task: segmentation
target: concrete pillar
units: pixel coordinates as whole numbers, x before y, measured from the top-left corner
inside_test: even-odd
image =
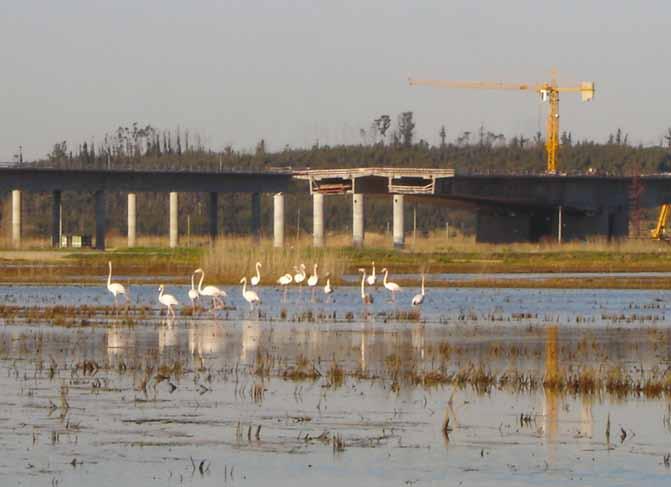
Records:
[[[128,193],[127,200],[127,231],[128,247],[131,248],[136,246],[136,193]]]
[[[210,243],[214,243],[218,235],[218,192],[210,192],[209,195],[208,222]]]
[[[260,231],[261,209],[261,197],[260,193],[252,193],[251,196],[251,233],[254,238],[258,240],[260,237]]]
[[[396,248],[403,248],[405,240],[404,213],[404,195],[393,195],[393,246]]]
[[[324,247],[324,242],[324,195],[321,193],[313,193],[313,247]]]
[[[19,248],[21,245],[21,229],[22,225],[21,218],[21,190],[12,190],[12,243],[15,248]]]
[[[353,247],[362,247],[364,243],[365,229],[365,224],[364,195],[353,193],[353,222],[352,226],[353,232]]]
[[[106,220],[105,192],[102,190],[95,191],[95,209],[96,231],[96,250],[105,250]]]
[[[170,248],[176,248],[178,245],[178,196],[177,192],[170,192],[169,197],[169,244]]]
[[[57,248],[61,248],[62,226],[62,208],[61,191],[55,190],[52,194],[52,222],[51,226],[52,240],[52,247]]]
[[[283,247],[284,241],[284,193],[276,193],[273,198],[274,208],[273,233],[274,234],[273,245],[274,247],[279,248]]]

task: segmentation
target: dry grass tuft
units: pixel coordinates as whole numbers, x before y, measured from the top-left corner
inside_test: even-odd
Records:
[[[312,248],[308,241],[302,241],[295,245],[279,249],[273,248],[272,241],[268,240],[257,241],[251,238],[228,238],[218,240],[215,244],[202,258],[202,265],[208,274],[219,280],[227,281],[253,275],[256,262],[261,262],[262,283],[269,284],[274,284],[279,277],[287,272],[294,273],[293,267],[305,263],[308,273],[312,272],[312,266],[316,263],[319,267],[319,275],[324,276],[328,271],[333,276],[339,276],[345,273],[349,266],[349,258],[343,250],[330,248],[320,249]]]

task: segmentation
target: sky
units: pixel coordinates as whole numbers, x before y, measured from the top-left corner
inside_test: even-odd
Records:
[[[70,146],[89,140],[101,140],[105,133],[134,122],[163,129],[186,128],[201,135],[208,146],[218,151],[227,145],[250,151],[262,137],[271,149],[327,144],[360,143],[359,131],[383,113],[395,117],[403,111],[414,111],[417,137],[437,144],[441,125],[446,126],[448,141],[480,127],[509,136],[544,132],[546,108],[533,93],[408,87],[407,77],[528,83],[548,81],[552,68],[557,68],[559,85],[574,85],[582,81],[595,81],[597,90],[594,100],[583,104],[577,94],[565,93],[560,101],[561,129],[571,131],[575,139],[591,138],[604,141],[620,127],[634,144],[657,144],[671,125],[670,100],[664,90],[669,81],[671,2],[652,0],[477,1],[473,0],[275,0],[271,1],[157,0],[5,0],[0,7],[0,161],[9,161],[22,145],[25,160],[44,157],[58,141],[67,140]]]

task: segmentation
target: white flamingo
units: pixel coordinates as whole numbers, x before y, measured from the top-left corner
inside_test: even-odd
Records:
[[[302,284],[305,280],[307,275],[306,272],[306,267],[304,264],[300,264],[300,268],[294,266],[294,270],[296,273],[293,277],[294,282],[299,285],[299,294],[302,298]]]
[[[381,271],[385,273],[384,274],[383,284],[385,288],[391,292],[392,298],[392,302],[396,302],[396,298],[395,294],[401,291],[401,287],[396,283],[392,282],[388,282],[388,270],[385,268]]]
[[[178,306],[179,304],[175,297],[170,294],[164,294],[164,286],[161,284],[159,287],[159,296],[158,298],[159,302],[167,307],[169,316],[175,317],[175,313],[172,307],[174,306]]]
[[[330,273],[326,273],[326,283],[323,289],[325,294],[329,299],[331,294],[333,294],[334,290],[330,283]]]
[[[372,272],[367,278],[367,282],[369,286],[375,286],[376,282],[376,276],[375,263],[373,260],[372,265]]]
[[[365,288],[364,288],[366,280],[366,272],[364,268],[360,268],[358,271],[362,273],[361,290],[361,295],[362,303],[365,305],[372,304],[374,301],[372,295],[365,293]]]
[[[123,285],[119,283],[111,283],[112,269],[112,265],[111,261],[108,261],[109,271],[107,283],[107,288],[110,293],[114,296],[114,302],[115,308],[117,305],[117,296],[120,294],[124,295],[126,303],[129,303],[129,298]]]
[[[261,280],[260,269],[263,265],[259,262],[257,262],[255,266],[256,268],[256,276],[253,276],[250,280],[251,287],[252,286],[258,286]]]
[[[213,308],[222,307],[224,306],[223,298],[227,296],[226,292],[222,290],[215,286],[210,285],[203,288],[202,286],[204,279],[204,270],[200,268],[193,272],[202,274],[201,275],[198,286],[198,291],[199,295],[203,296],[212,297],[212,304]]]
[[[292,283],[293,279],[292,274],[288,273],[278,278],[277,283],[281,285],[284,289],[284,294],[283,301],[286,302],[288,285]]]
[[[414,296],[411,302],[412,306],[419,306],[423,303],[425,295],[425,290],[424,286],[425,278],[424,274],[422,274],[421,285],[421,293]]]
[[[315,297],[315,291],[319,280],[318,273],[318,264],[315,263],[313,269],[313,274],[309,277],[307,281],[307,285],[312,289],[312,294],[311,299],[314,303]]]
[[[192,306],[192,310],[195,311],[195,303],[198,298],[199,300],[199,295],[198,291],[195,286],[194,281],[195,271],[191,276],[191,288],[188,292],[188,296],[191,302]]]
[[[243,277],[239,283],[243,284],[242,293],[243,298],[250,304],[250,310],[254,311],[253,310],[254,304],[260,304],[260,299],[257,293],[252,290],[246,290],[247,281],[247,277]]]

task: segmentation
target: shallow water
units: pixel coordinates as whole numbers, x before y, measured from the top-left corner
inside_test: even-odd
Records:
[[[250,313],[236,286],[228,288],[230,309],[167,321],[159,318],[156,286],[132,286],[132,303],[156,307],[152,314],[132,326],[109,316],[94,326],[64,328],[47,322],[15,320],[0,327],[0,475],[5,485],[253,485],[275,483],[302,485],[363,485],[492,485],[565,485],[570,478],[578,485],[666,484],[671,471],[664,463],[671,433],[669,402],[665,395],[554,392],[540,387],[515,391],[511,388],[415,384],[396,373],[402,369],[444,371],[480,366],[495,374],[514,368],[543,376],[551,370],[610,366],[642,375],[668,368],[671,362],[671,330],[665,316],[668,291],[430,289],[420,317],[405,321],[401,315],[414,292],[406,291],[394,306],[380,289],[367,312],[361,307],[356,288],[338,288],[334,303],[312,303],[293,288],[285,305],[281,290],[261,288],[262,313]],[[1,286],[0,302],[35,307],[111,303],[111,298],[101,286]],[[314,378],[296,380],[290,373],[299,367],[316,372]],[[186,287],[172,285],[167,289],[186,302]],[[442,431],[447,416],[450,430],[446,437]]]
[[[536,273],[532,272],[504,273],[429,273],[425,274],[426,279],[430,281],[463,281],[486,280],[513,280],[518,279],[533,280],[556,279],[595,279],[604,278],[619,279],[628,278],[632,279],[651,278],[667,278],[671,277],[671,273],[667,272],[548,272]],[[404,280],[415,279],[419,281],[421,278],[421,274],[398,274],[398,277]],[[342,277],[349,282],[360,282],[361,274],[348,274]],[[389,281],[393,276],[389,275]]]
[[[583,326],[619,323],[652,323],[664,321],[664,313],[671,300],[671,291],[660,290],[539,289],[428,288],[424,305],[415,311],[420,313],[417,319],[424,322],[461,322],[477,324],[484,322],[518,323],[539,322],[562,324],[580,322]],[[331,297],[325,297],[320,287],[315,291],[314,300],[309,289],[291,288],[285,297],[283,290],[272,287],[255,288],[263,303],[253,313],[242,297],[240,286],[219,286],[227,292],[227,311],[214,313],[209,310],[210,302],[204,298],[199,317],[231,320],[261,318],[275,320],[286,314],[290,320],[303,319],[310,312],[317,321],[331,320],[335,312],[335,321],[361,319],[365,316],[392,319],[413,311],[410,301],[414,295],[421,291],[417,288],[404,288],[393,303],[390,293],[381,287],[365,290],[374,297],[374,303],[365,307],[361,306],[360,287],[339,287]],[[25,307],[74,306],[113,306],[113,299],[103,285],[15,285],[0,285],[0,303]],[[135,284],[128,288],[131,306],[146,306],[158,313],[161,307],[158,301],[157,285]],[[166,292],[174,295],[181,304],[182,309],[190,310],[191,306],[187,295],[188,285],[166,284]],[[123,313],[124,297],[119,297],[119,311]]]

